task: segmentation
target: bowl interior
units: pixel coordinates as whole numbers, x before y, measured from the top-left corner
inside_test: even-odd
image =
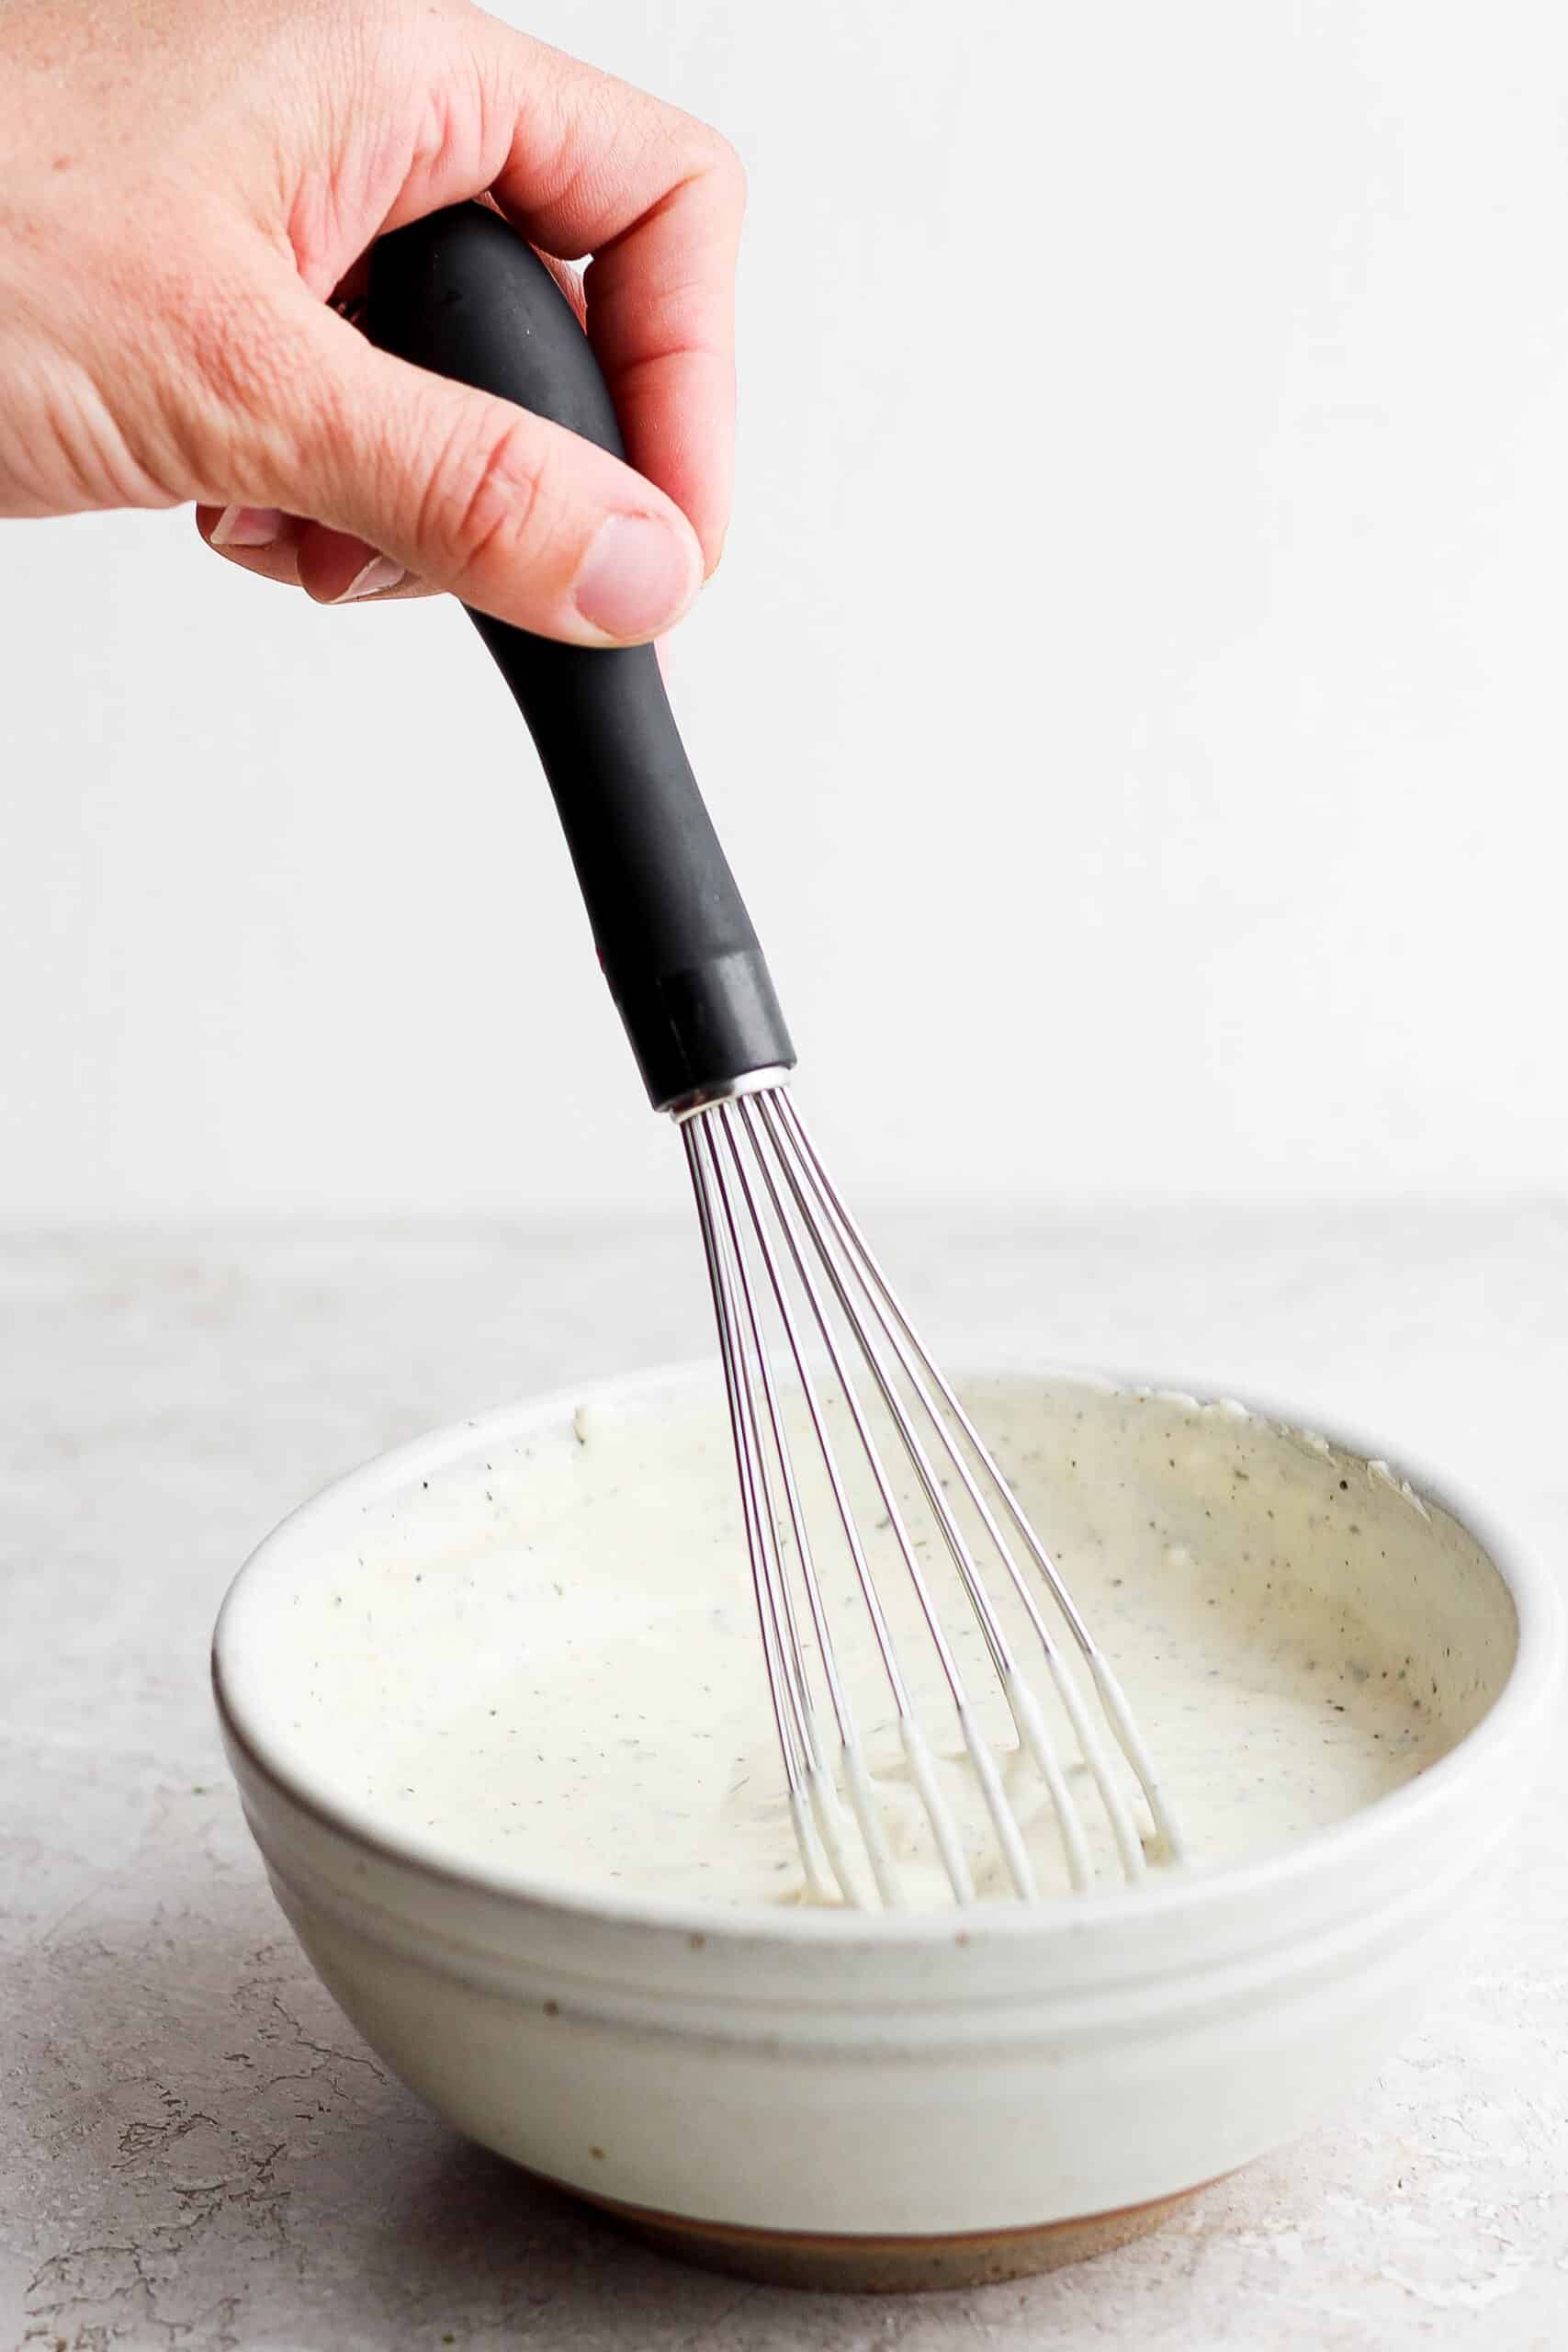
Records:
[[[320,1804],[425,1856],[537,1886],[745,1907],[798,1903],[803,1884],[785,1806],[721,1388],[700,1370],[520,1410],[408,1447],[310,1504],[261,1548],[233,1589],[219,1634],[227,1704],[265,1762]],[[964,1383],[968,1403],[1122,1678],[1198,1864],[1224,1864],[1311,1834],[1398,1787],[1454,1747],[1500,1692],[1515,1657],[1517,1621],[1506,1586],[1467,1529],[1375,1463],[1230,1408],[1073,1378],[1005,1375]],[[901,1755],[885,1667],[825,1478],[805,1441],[795,1447],[819,1586],[851,1702],[878,1776],[879,1805],[913,1901],[942,1900],[942,1884]],[[950,1695],[884,1504],[838,1414],[839,1449],[897,1653],[937,1748],[939,1770],[987,1893],[1003,1891],[999,1860],[955,1730]],[[1000,1749],[1013,1742],[981,1638],[932,1520],[905,1477],[894,1492],[965,1684]],[[1115,1857],[1026,1614],[995,1567],[999,1612],[1043,1702],[1107,1884]],[[1046,1891],[1067,1883],[1043,1788],[1020,1758],[1009,1776]],[[958,1492],[953,1505],[978,1551],[986,1532]]]

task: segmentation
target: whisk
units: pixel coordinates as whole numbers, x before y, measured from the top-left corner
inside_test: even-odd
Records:
[[[906,1873],[896,1853],[820,1561],[829,1543],[864,1612],[906,1772],[953,1900],[967,1905],[987,1880],[1027,1902],[1039,1893],[1035,1860],[1017,1801],[1021,1770],[1045,1793],[1071,1886],[1090,1886],[1095,1866],[1079,1793],[1091,1789],[1127,1881],[1181,1853],[1179,1834],[1121,1686],[964,1404],[922,1343],[814,1147],[788,1087],[795,1057],[758,941],[687,763],[651,648],[587,650],[532,637],[478,613],[471,615],[528,724],[558,808],[606,978],[654,1105],[679,1125],[692,1177],[718,1329],[746,1543],[790,1816],[811,1897],[895,1907],[907,1899]],[[432,215],[381,239],[371,258],[367,325],[376,343],[412,362],[513,401],[623,454],[612,402],[571,306],[531,249],[492,211],[469,205]],[[910,1626],[934,1660],[992,1844],[980,1867],[948,1793],[907,1659]],[[977,1643],[949,1622],[915,1531],[917,1509],[940,1540]],[[827,1518],[814,1532],[803,1444]],[[1028,1672],[1043,1664],[1056,1729]],[[855,1496],[870,1491],[878,1515],[869,1531]],[[897,1611],[887,1600],[888,1573],[904,1580]]]

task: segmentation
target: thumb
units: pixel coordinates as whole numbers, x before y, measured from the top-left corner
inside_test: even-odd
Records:
[[[303,296],[289,322],[290,364],[268,373],[267,415],[252,415],[233,467],[244,503],[282,509],[362,541],[426,583],[534,633],[590,646],[648,640],[671,626],[695,598],[705,573],[700,548],[689,522],[670,498],[618,459],[546,419],[382,354],[337,314]]]

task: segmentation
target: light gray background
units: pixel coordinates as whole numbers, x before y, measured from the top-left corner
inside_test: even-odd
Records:
[[[510,13],[722,123],[752,173],[742,305],[743,439],[736,523],[724,571],[674,650],[678,707],[779,970],[826,1138],[858,1195],[1009,1201],[1523,1193],[1554,1185],[1568,1161],[1568,1092],[1561,1075],[1568,272],[1563,97],[1568,22],[1551,6],[964,7],[803,0],[784,12],[714,0],[545,0]],[[646,1111],[597,978],[531,752],[479,648],[451,607],[326,613],[221,568],[174,514],[0,527],[1,745],[7,845],[0,871],[0,1217],[679,1207],[679,1158]]]

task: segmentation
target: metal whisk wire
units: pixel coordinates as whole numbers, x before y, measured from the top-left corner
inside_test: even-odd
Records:
[[[1180,1841],[1122,1692],[1054,1565],[964,1408],[922,1343],[826,1170],[781,1079],[687,1111],[680,1117],[714,1297],[766,1673],[794,1825],[811,1894],[898,1907],[904,1898],[823,1593],[759,1301],[772,1300],[888,1689],[907,1770],[955,1902],[976,1900],[975,1876],[917,1710],[836,1450],[810,1342],[814,1332],[865,1464],[941,1671],[1012,1893],[1024,1901],[1037,1894],[1036,1875],[1002,1766],[981,1724],[840,1332],[841,1320],[942,1539],[1018,1736],[1014,1756],[1032,1760],[1052,1805],[1071,1885],[1088,1888],[1093,1870],[1081,1815],[1054,1739],[951,1502],[920,1423],[958,1481],[1040,1646],[1076,1747],[1106,1814],[1124,1876],[1134,1883],[1145,1872],[1145,1843],[1093,1718],[1000,1521],[1009,1520],[1079,1651],[1115,1741],[1141,1786],[1162,1854],[1177,1859]],[[793,1590],[792,1551],[826,1690],[849,1812],[840,1798]]]

